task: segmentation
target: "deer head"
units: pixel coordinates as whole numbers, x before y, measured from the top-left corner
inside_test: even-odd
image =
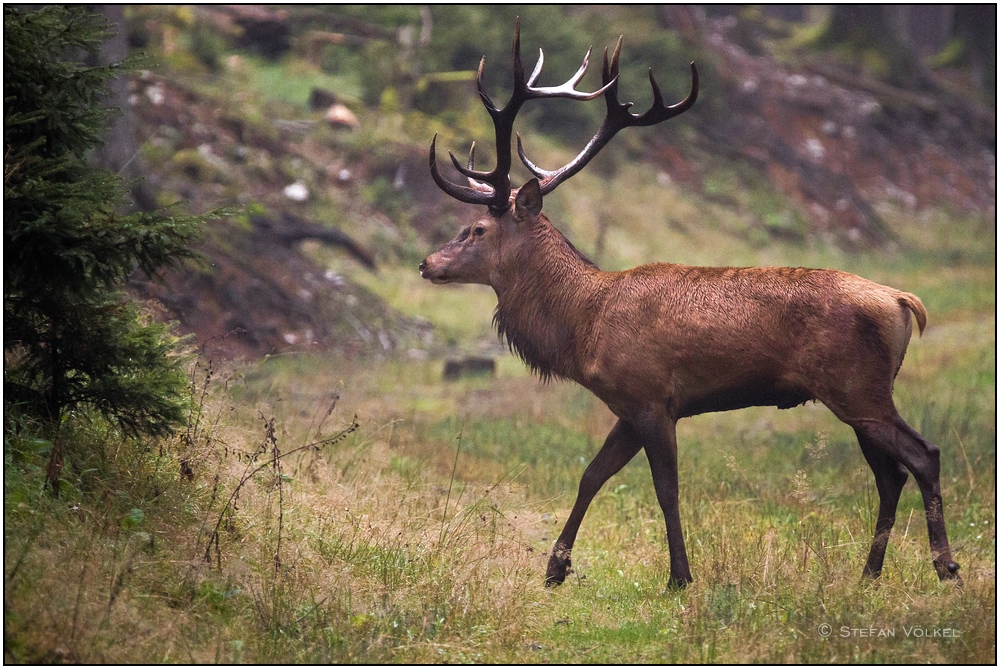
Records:
[[[542,200],[538,179],[533,179],[513,194],[514,207],[498,215],[488,213],[479,217],[439,250],[420,264],[421,276],[435,283],[474,283],[496,286],[494,271],[500,265],[501,257],[517,256],[515,247],[523,238],[517,231],[538,221]]]

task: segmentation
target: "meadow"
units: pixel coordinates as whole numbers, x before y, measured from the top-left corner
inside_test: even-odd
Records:
[[[659,223],[623,204],[620,221],[608,230],[599,262],[612,269],[655,259],[702,264],[782,264],[837,267],[919,294],[930,312],[929,329],[912,341],[895,389],[902,417],[942,448],[942,482],[948,533],[965,585],[938,582],[931,565],[921,499],[912,478],[903,493],[882,579],[872,583],[860,577],[875,522],[878,492],[852,433],[821,405],[708,414],[679,423],[681,515],[695,582],[684,590],[670,590],[664,525],[643,453],[606,484],[585,518],[573,555],[574,571],[559,589],[542,587],[548,554],[572,504],[580,476],[615,420],[609,410],[584,390],[569,383],[542,384],[498,344],[489,324],[495,300],[489,288],[432,286],[421,281],[412,262],[357,278],[402,312],[434,323],[435,339],[381,358],[343,358],[313,353],[287,354],[238,365],[200,359],[190,370],[199,408],[177,439],[124,450],[107,428],[80,426],[74,436],[91,455],[76,460],[58,499],[42,490],[47,443],[26,429],[6,435],[4,477],[4,650],[6,662],[338,662],[615,663],[675,662],[834,663],[990,663],[996,660],[996,436],[995,233],[993,222],[889,211],[900,240],[895,249],[846,253],[820,241],[796,245],[758,239],[744,219],[720,214],[710,227],[664,233]],[[593,212],[557,194],[545,203],[550,216],[584,251],[595,251]],[[497,376],[442,381],[443,359],[456,351],[496,354]],[[631,200],[690,221],[692,202],[647,184]],[[337,271],[345,261],[328,256],[321,260]]]

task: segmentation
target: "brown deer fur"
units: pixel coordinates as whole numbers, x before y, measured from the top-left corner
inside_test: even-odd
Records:
[[[438,186],[457,200],[487,207],[488,212],[420,264],[421,276],[436,283],[477,283],[492,286],[498,299],[494,320],[500,336],[541,378],[560,377],[578,382],[604,401],[619,419],[581,479],[577,499],[550,557],[545,584],[556,585],[565,581],[576,534],[593,496],[641,449],[645,450],[666,524],[672,584],[691,581],[678,508],[676,421],[687,416],[754,406],[792,407],[811,400],[822,402],[854,430],[881,497],[875,533],[864,573],[875,578],[880,573],[901,490],[911,472],[922,492],[933,563],[940,579],[960,579],[946,537],[940,490],[939,449],[906,424],[896,411],[891,392],[911,335],[911,313],[922,333],[928,316],[918,297],[841,271],[794,268],[694,267],[656,262],[620,272],[603,272],[581,255],[541,212],[543,195],[583,168],[620,129],[662,122],[691,108],[698,96],[698,73],[692,62],[692,90],[684,101],[667,107],[650,70],[655,103],[646,113],[635,115],[617,97],[620,38],[611,60],[605,50],[601,89],[593,93],[576,92],[588,60],[571,80],[559,87],[536,88],[542,60],[527,79],[519,55],[519,22],[513,40],[514,90],[506,107],[498,109],[484,90],[482,62],[476,79],[481,97],[495,124],[498,166],[488,173],[474,170],[474,149],[464,169],[452,155],[454,168],[470,180],[467,187],[447,181],[438,170],[433,141],[430,154],[431,174]],[[512,127],[518,110],[528,100],[558,97],[585,101],[604,95],[608,110],[605,122],[580,154],[560,170],[544,171],[530,162],[517,141],[521,160],[536,177],[516,191],[510,185]]]

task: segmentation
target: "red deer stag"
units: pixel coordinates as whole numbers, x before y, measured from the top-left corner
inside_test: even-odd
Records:
[[[526,81],[520,55],[518,21],[513,40],[514,91],[507,106],[498,109],[484,90],[484,58],[478,69],[478,90],[495,126],[497,166],[488,172],[474,170],[474,143],[466,168],[451,154],[455,169],[468,180],[468,186],[447,181],[438,170],[433,141],[430,150],[430,172],[440,188],[461,202],[488,206],[488,211],[420,265],[421,276],[435,283],[477,283],[492,286],[498,299],[494,320],[500,336],[543,380],[554,376],[574,380],[603,400],[619,419],[581,478],[577,499],[548,562],[546,585],[558,585],[565,580],[576,535],[589,504],[606,481],[645,448],[658,500],[665,516],[670,562],[670,584],[683,585],[691,581],[679,514],[675,423],[683,417],[754,406],[791,407],[818,399],[855,430],[862,452],[873,472],[881,503],[864,575],[879,577],[902,488],[911,471],[923,496],[933,563],[940,579],[960,579],[946,536],[939,479],[939,449],[904,422],[895,409],[891,390],[911,335],[911,312],[923,332],[927,313],[918,297],[841,271],[794,268],[697,267],[658,263],[618,272],[602,271],[581,255],[541,212],[543,196],[583,168],[621,128],[657,124],[690,109],[698,94],[698,73],[692,62],[692,89],[685,100],[667,107],[650,69],[654,105],[639,116],[617,98],[621,38],[609,62],[605,49],[602,88],[590,94],[576,91],[590,58],[567,83],[556,87],[536,87],[543,55]],[[514,119],[524,101],[557,97],[588,101],[603,95],[608,109],[604,122],[583,151],[566,166],[549,172],[528,161],[518,136],[518,154],[535,177],[518,189],[510,188],[511,139]]]

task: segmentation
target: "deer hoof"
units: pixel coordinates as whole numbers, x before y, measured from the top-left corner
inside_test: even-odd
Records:
[[[671,590],[681,590],[687,587],[687,585],[691,583],[692,579],[690,577],[684,578],[676,578],[672,576],[668,579],[667,588]]]
[[[881,576],[881,568],[877,569],[871,569],[867,566],[863,569],[862,578],[869,579],[873,581],[878,581]]]
[[[545,587],[554,587],[562,584],[568,573],[571,573],[571,562],[569,550],[556,548],[553,552],[549,561],[546,573]]]
[[[949,562],[935,563],[935,568],[941,581],[950,580],[957,581],[958,585],[962,583],[962,579],[958,572],[959,572],[960,567],[955,561],[947,561]]]

